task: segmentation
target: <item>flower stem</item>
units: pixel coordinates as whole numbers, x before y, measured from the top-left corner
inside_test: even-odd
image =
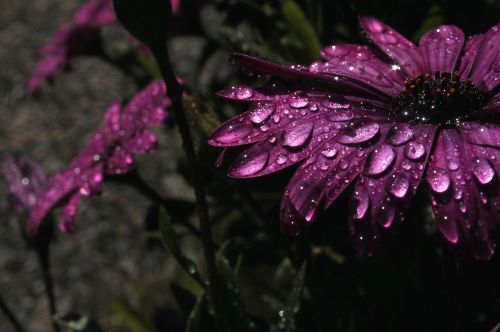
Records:
[[[151,47],[154,56],[158,64],[168,90],[168,94],[172,102],[172,109],[177,126],[181,135],[184,152],[188,162],[193,183],[196,200],[196,207],[199,218],[205,260],[207,264],[209,284],[208,287],[208,293],[214,313],[216,329],[221,332],[224,322],[217,291],[218,287],[218,280],[214,246],[210,221],[204,187],[199,176],[200,170],[191,135],[189,126],[183,110],[182,99],[182,88],[178,82],[172,68],[167,47],[164,43],[160,43],[155,47]]]
[[[53,329],[56,332],[60,331],[59,327],[53,318],[57,312],[57,308],[56,301],[53,288],[53,282],[51,273],[50,262],[50,254],[49,250],[40,250],[40,248],[37,248],[36,252],[40,267],[42,272],[42,276],[45,286],[45,290],[50,312]]]
[[[11,323],[14,328],[15,331],[20,332],[24,332],[25,330],[24,329],[15,315],[8,306],[7,304],[1,295],[0,296],[0,309]]]

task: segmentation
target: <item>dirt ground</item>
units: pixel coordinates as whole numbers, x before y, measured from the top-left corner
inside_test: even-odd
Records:
[[[115,68],[97,59],[81,58],[75,60],[72,72],[57,76],[55,86],[44,86],[37,100],[26,94],[25,83],[35,63],[35,51],[51,38],[58,26],[70,20],[75,9],[82,1],[72,0],[24,0],[14,1],[0,0],[0,155],[9,152],[20,152],[42,165],[48,173],[62,169],[80,148],[84,146],[91,132],[100,126],[102,114],[110,102],[120,97],[133,95],[135,87],[132,81]],[[164,294],[162,301],[170,303],[166,278],[176,272],[171,261],[162,249],[146,250],[145,239],[139,235],[143,229],[143,220],[149,203],[132,189],[106,183],[102,197],[85,200],[77,218],[77,232],[72,235],[58,235],[58,240],[52,248],[53,272],[56,286],[55,290],[61,312],[75,311],[97,319],[106,331],[121,331],[119,322],[110,315],[110,301],[126,298],[131,302],[138,301],[137,289],[144,285],[152,286]],[[41,275],[33,252],[27,250],[19,234],[19,221],[8,208],[5,182],[1,178],[0,187],[0,293],[14,310],[29,331],[50,331],[48,314]],[[171,197],[185,197],[191,194],[182,180],[173,174],[179,145],[174,135],[161,135],[162,149],[156,154],[139,157],[140,168],[152,186]],[[11,327],[0,312],[0,331],[11,331]]]

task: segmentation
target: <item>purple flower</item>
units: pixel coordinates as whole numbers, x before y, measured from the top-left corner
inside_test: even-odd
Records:
[[[35,67],[28,82],[27,87],[28,91],[32,94],[36,93],[44,81],[52,81],[55,74],[59,71],[69,70],[70,66],[70,61],[74,56],[86,53],[92,44],[99,41],[99,28],[102,26],[112,24],[116,22],[116,17],[113,10],[112,4],[112,0],[90,0],[78,9],[71,24],[65,25],[58,29],[53,40],[39,50],[38,52],[41,59]]]
[[[232,57],[249,69],[284,79],[284,83],[256,89],[240,85],[219,93],[226,98],[249,103],[250,110],[222,124],[210,137],[210,144],[226,148],[253,144],[235,159],[229,170],[229,176],[241,178],[257,177],[278,171],[293,164],[301,163],[288,185],[281,203],[280,222],[283,233],[296,235],[313,221],[356,179],[350,205],[349,228],[356,248],[362,253],[371,255],[379,248],[384,238],[403,220],[422,178],[426,179],[438,228],[449,242],[466,248],[478,259],[489,259],[494,251],[493,232],[500,220],[499,174],[500,170],[500,128],[498,121],[500,106],[500,24],[484,34],[473,36],[466,40],[462,31],[454,26],[441,26],[425,33],[417,46],[377,19],[363,16],[360,23],[374,47],[348,44],[328,46],[320,53],[325,60],[315,62],[308,66],[284,66],[239,54]]]
[[[2,173],[8,186],[9,193],[14,207],[18,213],[27,212],[35,205],[37,195],[44,190],[46,183],[46,177],[42,168],[34,162],[22,156],[14,155],[7,155],[3,163]]]
[[[123,108],[118,101],[110,105],[104,116],[104,126],[94,134],[88,144],[71,162],[67,169],[54,175],[50,180],[45,190],[37,198],[36,204],[31,211],[30,219],[28,223],[28,233],[33,236],[46,215],[60,203],[65,203],[60,218],[59,227],[62,232],[70,232],[74,230],[74,220],[82,198],[98,195],[102,190],[102,184],[105,176],[123,174],[131,171],[134,166],[134,154],[141,154],[154,150],[158,144],[156,136],[148,130],[150,126],[161,123],[166,119],[167,114],[165,109],[170,106],[170,101],[166,96],[166,87],[161,81],[154,81],[141,91]]]

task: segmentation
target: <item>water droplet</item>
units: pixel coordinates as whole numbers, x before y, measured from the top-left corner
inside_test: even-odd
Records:
[[[289,158],[285,155],[279,155],[276,160],[276,163],[279,165],[281,165],[285,163],[288,159]]]
[[[245,123],[233,123],[230,125],[224,125],[216,129],[212,136],[213,139],[218,142],[224,144],[235,143],[245,138],[252,132],[252,127]]]
[[[266,120],[274,111],[274,105],[272,104],[264,104],[249,113],[249,117],[252,122],[256,124],[260,124]]]
[[[452,159],[447,162],[448,169],[451,171],[455,171],[459,168],[459,164],[456,160]]]
[[[372,122],[370,123],[361,123],[355,124],[345,129],[336,136],[337,141],[343,144],[357,144],[366,142],[374,138],[379,132],[379,127],[377,123]]]
[[[229,172],[229,176],[240,177],[244,177],[251,176],[257,173],[263,169],[266,165],[269,157],[269,153],[265,148],[261,147],[257,147],[247,151],[241,154],[233,163]]]
[[[408,192],[409,186],[410,186],[410,182],[408,176],[402,173],[398,173],[396,174],[395,174],[392,180],[390,185],[389,190],[395,197],[400,198],[401,198],[405,197]]]
[[[308,97],[300,93],[295,93],[297,94],[292,95],[289,102],[290,106],[294,108],[300,108],[304,107],[308,105],[309,101]]]
[[[294,126],[290,126],[287,130],[284,136],[284,140],[283,145],[293,148],[300,147],[304,145],[311,135],[314,126],[314,122],[306,122],[298,124]]]
[[[354,113],[352,111],[341,109],[343,110],[334,110],[328,113],[327,117],[329,121],[338,122],[342,122],[350,120],[354,117]]]
[[[490,163],[486,158],[482,157],[475,157],[471,159],[472,165],[472,171],[476,178],[480,183],[485,185],[491,182],[495,175],[495,171],[492,167]]]
[[[414,136],[414,134],[411,128],[406,124],[398,124],[398,125],[391,128],[388,135],[387,142],[388,142],[393,145],[397,146],[406,143],[411,140]]]
[[[390,146],[386,145],[382,145],[372,151],[369,159],[366,166],[365,171],[366,174],[375,176],[381,174],[386,171],[393,162],[396,155],[394,151]]]
[[[327,148],[321,152],[323,156],[327,157],[325,158],[330,158],[330,159],[334,158],[337,154],[337,150],[334,148]]]
[[[253,93],[252,89],[248,87],[244,86],[237,86],[236,89],[235,93],[237,98],[240,99],[247,99],[251,97],[252,97]]]
[[[405,148],[404,152],[406,157],[411,160],[418,160],[424,156],[426,151],[424,145],[420,143],[416,142],[410,142]]]
[[[386,228],[389,228],[393,223],[395,218],[396,212],[395,208],[391,205],[383,205],[379,210],[377,214],[378,220],[381,225]]]
[[[438,193],[442,193],[446,192],[449,188],[451,182],[449,174],[447,170],[442,168],[437,167],[429,170],[427,174],[427,181],[431,187],[434,192]]]
[[[354,196],[353,195],[354,203],[355,205],[353,218],[359,220],[364,218],[368,210],[370,201],[369,198],[367,190],[362,186],[360,186],[355,189]]]

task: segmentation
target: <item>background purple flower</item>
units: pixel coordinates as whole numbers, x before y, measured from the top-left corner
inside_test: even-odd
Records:
[[[36,204],[36,196],[43,191],[46,184],[46,176],[43,170],[39,165],[23,156],[10,154],[5,157],[2,167],[2,172],[8,187],[13,206],[19,213],[27,212]]]
[[[88,144],[71,162],[67,169],[54,175],[50,180],[44,192],[39,195],[35,206],[33,207],[28,225],[28,232],[32,235],[36,233],[40,224],[48,213],[57,205],[64,202],[64,206],[60,218],[59,227],[62,232],[74,231],[74,221],[81,199],[99,194],[102,190],[102,184],[106,175],[115,175],[124,174],[131,171],[134,166],[134,154],[138,153],[142,154],[154,150],[158,144],[156,136],[147,129],[151,126],[162,123],[167,117],[166,108],[170,106],[170,101],[166,96],[166,87],[161,81],[154,81],[134,96],[126,106],[122,107],[118,101],[109,106],[104,116],[104,126],[94,134]]]
[[[394,227],[403,220],[425,172],[438,227],[449,243],[465,245],[476,258],[487,259],[494,253],[493,232],[500,220],[500,201],[498,184],[500,128],[498,124],[500,69],[500,32],[497,25],[485,34],[471,37],[466,41],[463,32],[455,26],[441,26],[425,33],[417,46],[377,19],[363,16],[360,23],[367,36],[385,56],[370,47],[350,44],[334,45],[324,48],[321,54],[326,61],[317,61],[308,66],[281,66],[259,59],[237,54],[232,57],[250,70],[269,74],[289,81],[257,89],[239,84],[219,94],[226,98],[249,103],[251,110],[228,121],[215,130],[209,141],[213,146],[230,147],[253,144],[236,158],[229,169],[229,176],[244,178],[262,176],[302,162],[287,186],[281,204],[281,228],[286,234],[296,235],[313,221],[356,179],[350,205],[349,227],[356,247],[361,253],[372,254]]]
[[[90,0],[77,10],[72,23],[60,27],[56,33],[52,41],[41,48],[38,53],[40,60],[36,65],[28,81],[27,86],[28,91],[33,94],[37,91],[45,81],[51,82],[55,74],[60,71],[68,70],[70,66],[70,60],[75,56],[87,52],[91,44],[98,42],[99,36],[99,28],[104,25],[115,24],[116,18],[112,5],[112,0]]]

